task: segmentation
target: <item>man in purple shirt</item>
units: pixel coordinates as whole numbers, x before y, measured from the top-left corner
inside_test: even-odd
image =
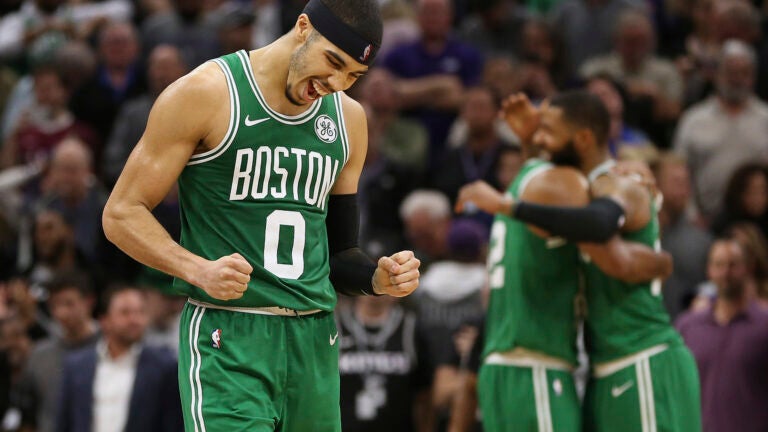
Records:
[[[734,239],[717,240],[711,247],[708,265],[708,276],[717,289],[717,296],[710,307],[703,310],[687,312],[677,320],[676,325],[697,360],[701,380],[703,425],[705,432],[759,432],[768,431],[768,310],[759,305],[748,287],[748,273],[743,248]]]
[[[448,132],[462,102],[465,87],[478,84],[482,76],[483,60],[480,51],[469,45],[459,41],[451,36],[453,15],[451,0],[417,0],[417,15],[422,37],[418,41],[397,46],[384,58],[382,65],[393,73],[398,79],[396,83],[403,110],[410,116],[420,121],[428,129],[430,144],[430,168],[435,168],[435,163],[440,161]]]

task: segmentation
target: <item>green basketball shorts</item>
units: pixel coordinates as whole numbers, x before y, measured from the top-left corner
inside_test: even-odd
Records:
[[[278,316],[208,307],[187,302],[181,316],[179,360],[179,381],[186,432],[262,432],[278,430],[282,432],[340,431],[339,383],[337,332],[332,312],[322,312],[301,316]]]
[[[516,366],[485,363],[481,366],[478,381],[478,396],[484,432],[530,431],[535,432],[579,432],[581,428],[580,407],[572,375],[569,371],[549,368],[542,366]]]
[[[699,381],[697,367],[692,355],[685,346],[677,346],[666,348],[662,345],[637,354],[626,360],[610,363],[616,366],[610,369],[597,369],[587,386],[583,414],[586,432],[654,432],[658,431],[671,432],[698,432],[702,430],[701,421]]]

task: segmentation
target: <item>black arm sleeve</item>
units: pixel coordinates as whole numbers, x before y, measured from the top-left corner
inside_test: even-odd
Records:
[[[519,220],[539,227],[554,235],[573,242],[605,242],[618,232],[624,221],[624,212],[622,207],[611,198],[597,198],[584,207],[565,207],[541,205],[523,202],[517,202],[512,208],[512,216]]]
[[[326,222],[330,259],[330,279],[335,289],[338,293],[350,296],[375,295],[372,284],[372,276],[377,266],[375,262],[358,247],[359,213],[355,193],[346,195],[331,195],[329,198]]]

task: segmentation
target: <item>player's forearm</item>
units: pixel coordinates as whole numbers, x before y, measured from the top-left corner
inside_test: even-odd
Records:
[[[580,249],[589,256],[594,264],[609,276],[628,283],[638,283],[647,282],[659,277],[667,277],[671,271],[671,259],[668,254],[657,252],[644,244],[623,241],[619,236],[615,236],[604,244],[580,244]]]
[[[173,240],[168,233],[145,206],[139,204],[131,205],[109,202],[105,208],[102,221],[106,237],[123,251],[138,262],[184,280],[197,286],[196,275],[204,259],[186,250]]]

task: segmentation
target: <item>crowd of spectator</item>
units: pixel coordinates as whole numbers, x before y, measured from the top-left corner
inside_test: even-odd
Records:
[[[372,69],[348,92],[365,106],[370,144],[359,188],[362,244],[373,257],[411,248],[423,262],[422,288],[407,303],[384,299],[341,299],[338,312],[344,430],[461,431],[479,427],[454,420],[468,380],[486,301],[484,262],[491,216],[475,210],[455,215],[452,205],[462,184],[481,179],[504,191],[524,163],[516,135],[496,116],[502,99],[520,91],[537,103],[565,89],[586,88],[601,98],[611,114],[610,150],[616,158],[648,162],[665,201],[660,212],[662,247],[674,256],[674,272],[664,285],[665,304],[700,365],[705,431],[768,431],[768,316],[763,303],[768,300],[768,42],[768,2],[739,0],[380,0],[385,21],[383,46]],[[175,365],[179,313],[185,300],[169,294],[170,278],[130,259],[104,239],[100,218],[108,195],[144,128],[154,99],[178,78],[209,59],[238,50],[261,48],[289,30],[306,2],[296,0],[9,0],[0,5],[0,412],[0,431],[181,431],[180,410],[168,402],[178,399]],[[173,191],[153,212],[173,237],[179,237],[178,199]]]

